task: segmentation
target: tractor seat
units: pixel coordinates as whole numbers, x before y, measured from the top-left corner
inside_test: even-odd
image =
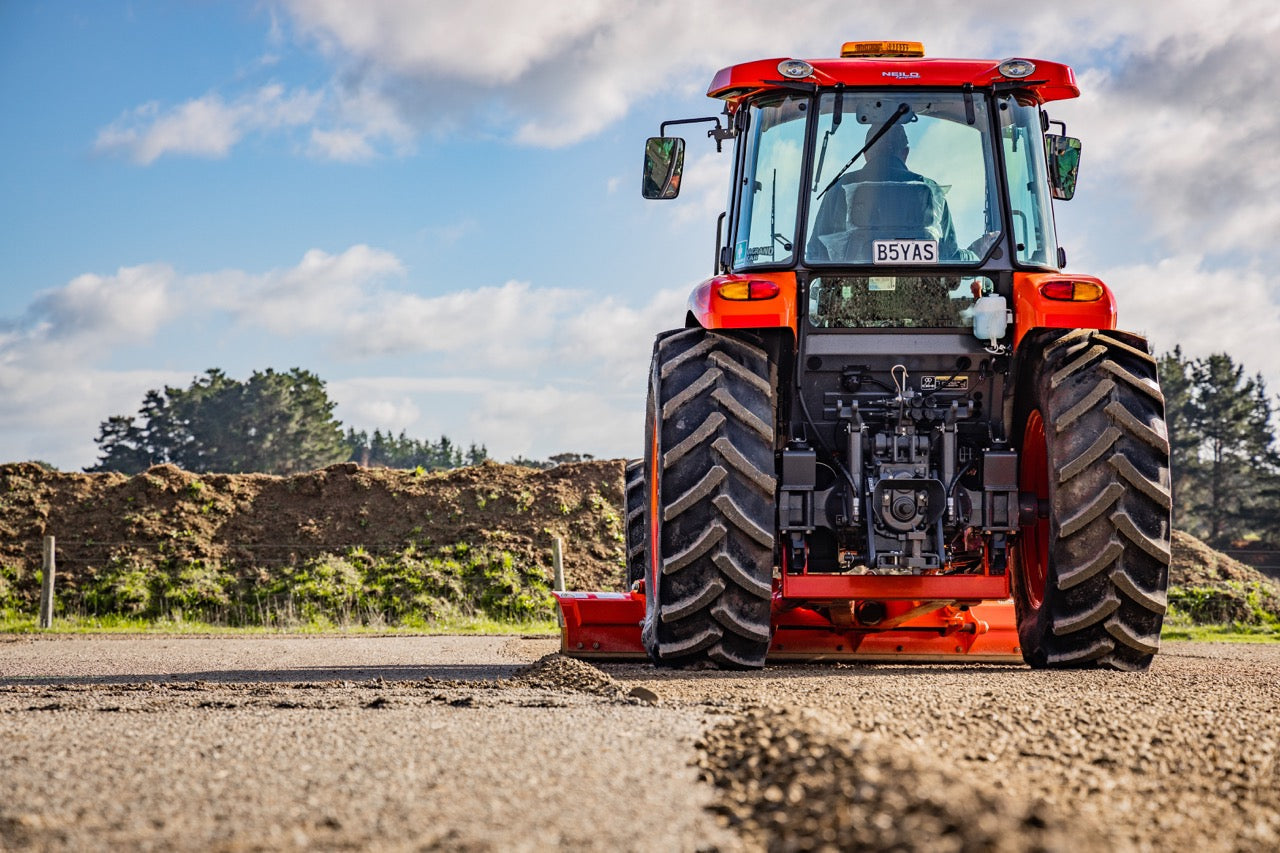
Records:
[[[870,260],[872,241],[884,239],[941,239],[933,190],[926,182],[860,181],[846,183],[820,208],[815,227],[817,243],[811,243],[811,251],[817,259],[865,263]]]
[[[933,222],[933,193],[928,185],[921,181],[901,182],[855,182],[845,187],[848,228],[871,229],[883,233],[882,237],[909,238],[927,239],[924,233]]]

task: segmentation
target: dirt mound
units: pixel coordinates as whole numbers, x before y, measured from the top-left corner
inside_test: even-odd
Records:
[[[1169,600],[1174,610],[1197,624],[1231,624],[1254,626],[1280,623],[1280,583],[1255,569],[1213,549],[1198,539],[1182,531],[1173,531]]]
[[[1109,850],[1102,837],[1043,802],[1016,802],[1001,797],[967,777],[944,771],[941,764],[856,732],[838,731],[828,720],[811,713],[798,714],[781,709],[757,709],[711,730],[702,740],[699,764],[704,779],[718,787],[717,810],[748,838],[771,850],[851,849],[864,850],[912,850],[922,846],[939,851]]]
[[[319,619],[376,623],[481,611],[502,619],[548,614],[553,538],[565,543],[565,571],[568,588],[616,590],[624,588],[622,460],[566,464],[546,471],[494,463],[438,473],[359,467],[352,462],[286,478],[266,475],[196,475],[165,464],[135,476],[54,472],[32,463],[0,465],[0,608],[35,609],[43,535],[58,537],[59,604],[65,611],[166,616],[179,613],[238,624],[268,624]],[[1280,583],[1178,531],[1174,531],[1171,603],[1195,621],[1258,623],[1280,612]],[[531,580],[543,586],[532,601],[524,593]]]
[[[511,686],[558,690],[566,690],[602,696],[615,697],[622,695],[624,691],[622,684],[590,664],[554,652],[523,668],[506,683]]]
[[[1221,581],[1236,581],[1246,583],[1256,583],[1279,584],[1258,570],[1214,549],[1194,536],[1176,529],[1172,535],[1172,562],[1170,568],[1170,585],[1195,586],[1212,585]]]
[[[553,538],[564,539],[566,584],[573,589],[621,589],[623,584],[622,460],[566,464],[546,471],[494,463],[436,473],[362,467],[349,463],[288,477],[261,475],[196,475],[165,464],[134,476],[54,472],[30,463],[0,465],[0,606],[31,606],[37,596],[42,536],[56,536],[60,591],[72,596],[106,571],[126,575],[131,566],[161,565],[175,583],[195,584],[194,577],[211,568],[257,582],[319,554],[374,556],[413,549],[423,555],[477,553],[509,555],[518,567],[551,576]],[[220,581],[203,578],[206,586]]]

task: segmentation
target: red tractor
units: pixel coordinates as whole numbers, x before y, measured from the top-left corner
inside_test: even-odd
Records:
[[[833,59],[769,59],[732,66],[717,73],[707,94],[724,102],[724,116],[668,122],[646,145],[643,196],[674,199],[679,189],[685,142],[666,135],[666,125],[708,122],[714,143],[735,140],[729,208],[718,223],[715,274],[692,291],[683,327],[657,336],[650,375],[643,458],[626,469],[630,593],[560,593],[566,653],[586,656],[642,654],[663,666],[760,667],[769,659],[839,657],[1023,659],[1033,667],[1147,668],[1159,647],[1170,555],[1169,447],[1156,365],[1142,336],[1117,330],[1113,292],[1098,278],[1064,273],[1065,253],[1057,245],[1051,198],[1072,198],[1081,143],[1052,129],[1044,104],[1080,94],[1070,67],[1047,61],[926,59],[918,42],[854,42]]]

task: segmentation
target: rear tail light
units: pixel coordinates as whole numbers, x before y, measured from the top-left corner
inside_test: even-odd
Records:
[[[774,298],[780,293],[780,286],[772,281],[757,280],[739,281],[726,282],[718,286],[717,293],[723,299],[736,301],[763,300]]]
[[[1040,293],[1047,299],[1058,301],[1087,302],[1097,301],[1102,298],[1104,292],[1102,286],[1096,283],[1076,281],[1052,281],[1040,286]]]

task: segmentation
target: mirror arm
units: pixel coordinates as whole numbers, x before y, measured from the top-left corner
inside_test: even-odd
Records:
[[[712,122],[717,126],[707,131],[707,136],[715,140],[717,153],[722,152],[722,144],[724,140],[736,138],[738,132],[735,127],[723,127],[717,116],[664,121],[660,125],[660,136],[666,137],[666,128],[670,125],[676,125]]]

